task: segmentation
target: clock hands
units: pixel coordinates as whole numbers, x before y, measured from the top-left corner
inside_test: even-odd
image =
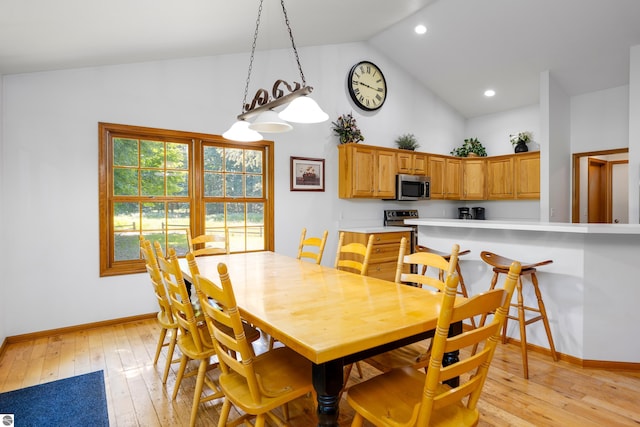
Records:
[[[368,88],[376,90],[373,87],[367,84],[360,81],[357,83]]]

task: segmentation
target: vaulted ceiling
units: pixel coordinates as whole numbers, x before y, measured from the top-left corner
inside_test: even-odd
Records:
[[[305,46],[362,41],[368,41],[467,118],[493,113],[538,102],[540,72],[548,70],[569,96],[629,84],[629,47],[640,44],[640,0],[331,0],[315,1],[288,0],[286,6],[297,45]],[[171,0],[1,0],[0,5],[0,75],[70,68],[245,52],[249,51],[255,27],[259,0],[195,0],[179,2]],[[280,1],[264,0],[258,49],[288,48],[289,42],[283,25]],[[428,27],[427,34],[419,36],[412,31],[418,23]],[[486,98],[482,94],[487,87],[496,90],[496,97]]]

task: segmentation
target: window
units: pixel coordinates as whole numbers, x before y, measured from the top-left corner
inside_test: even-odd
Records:
[[[187,229],[194,235],[207,234],[229,235],[230,252],[273,250],[273,143],[269,141],[237,144],[218,136],[112,124],[99,123],[100,276],[144,272],[144,266],[138,247],[141,235],[152,241],[159,241],[166,252],[166,247],[173,247],[180,256],[187,252]]]

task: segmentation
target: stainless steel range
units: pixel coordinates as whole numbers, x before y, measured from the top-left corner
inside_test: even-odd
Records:
[[[384,226],[392,226],[407,227],[411,228],[411,242],[410,253],[413,253],[418,243],[418,234],[416,225],[409,225],[404,223],[404,219],[415,219],[419,218],[418,210],[413,209],[407,209],[403,210],[384,210]]]

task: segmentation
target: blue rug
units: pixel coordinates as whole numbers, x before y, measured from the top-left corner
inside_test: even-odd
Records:
[[[103,371],[97,371],[91,373],[55,381],[0,394],[0,426],[23,427],[48,427],[69,426],[88,427],[109,426],[108,414]],[[13,425],[11,423],[10,414],[13,414]]]

